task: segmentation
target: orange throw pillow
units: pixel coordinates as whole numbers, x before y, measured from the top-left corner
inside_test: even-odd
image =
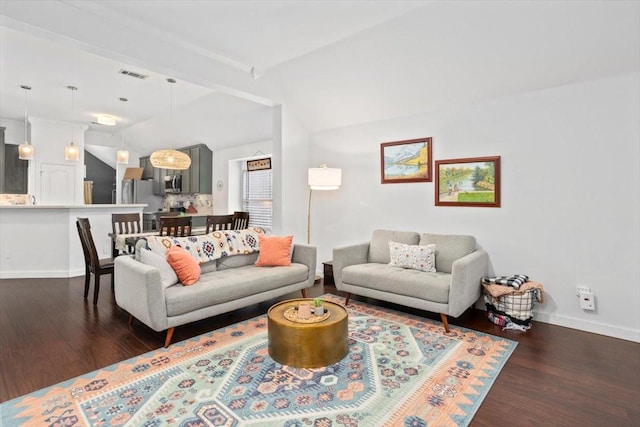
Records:
[[[272,236],[267,236],[259,235],[259,255],[255,265],[260,267],[271,266],[287,266],[291,265],[291,252],[293,236],[286,236],[282,237]]]
[[[168,262],[174,270],[181,283],[185,286],[193,285],[198,281],[201,274],[201,269],[199,263],[184,249],[178,246],[172,246],[168,252],[166,257]]]

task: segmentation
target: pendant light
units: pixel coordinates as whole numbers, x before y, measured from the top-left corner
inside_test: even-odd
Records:
[[[181,170],[185,170],[189,168],[191,163],[190,157],[185,153],[172,149],[172,142],[169,149],[157,150],[152,153],[150,157],[150,161],[153,167],[161,169]],[[170,83],[170,126],[173,127],[173,84],[177,81],[169,77],[166,82]]]
[[[125,131],[124,126],[124,113],[125,103],[128,101],[127,98],[122,98],[122,97],[118,99],[122,102],[122,114],[121,118],[122,136],[122,144],[121,149],[117,151],[117,164],[128,164],[129,160],[129,152],[125,148],[125,139],[124,135]]]
[[[74,103],[74,93],[77,89],[77,87],[71,86],[66,86],[71,92],[71,114],[72,118],[71,129],[71,141],[69,145],[65,146],[65,160],[71,161],[75,161],[79,160],[80,151],[73,141],[73,135]]]
[[[29,143],[28,134],[28,102],[27,98],[28,92],[32,87],[24,85],[19,86],[24,90],[25,98],[25,107],[24,130],[24,142],[19,145],[18,151],[19,155],[19,159],[24,160],[33,160],[33,146]]]

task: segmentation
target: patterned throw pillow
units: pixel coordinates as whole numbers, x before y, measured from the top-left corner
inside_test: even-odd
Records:
[[[435,252],[436,248],[435,244],[423,245],[411,245],[389,241],[390,255],[390,266],[395,266],[399,267],[419,270],[429,272],[436,272],[435,265]]]

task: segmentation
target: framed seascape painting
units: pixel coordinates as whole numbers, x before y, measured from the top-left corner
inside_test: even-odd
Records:
[[[500,207],[500,155],[491,157],[486,157],[440,160],[435,162],[436,175],[435,196],[435,206],[442,206]]]
[[[380,156],[381,162],[381,183],[432,182],[432,176],[431,158],[432,148],[432,137],[417,139],[393,142],[382,143]]]

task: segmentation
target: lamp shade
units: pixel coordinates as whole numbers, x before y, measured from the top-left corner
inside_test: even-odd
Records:
[[[323,167],[319,168],[308,168],[308,184],[312,190],[337,190],[341,184],[341,168],[332,168]]]
[[[171,149],[165,150],[157,150],[151,154],[150,159],[151,164],[156,168],[178,170],[185,170],[189,168],[191,163],[190,157],[185,153]]]
[[[127,150],[121,149],[117,151],[117,163],[120,164],[128,164],[129,160],[129,153]]]
[[[18,151],[19,155],[19,159],[24,160],[32,160],[33,158],[33,153],[34,151],[32,145],[27,142],[29,141],[25,141],[24,143],[19,145]]]
[[[76,145],[72,142],[69,145],[65,146],[65,160],[71,161],[75,161],[79,160],[80,155],[80,151]]]

